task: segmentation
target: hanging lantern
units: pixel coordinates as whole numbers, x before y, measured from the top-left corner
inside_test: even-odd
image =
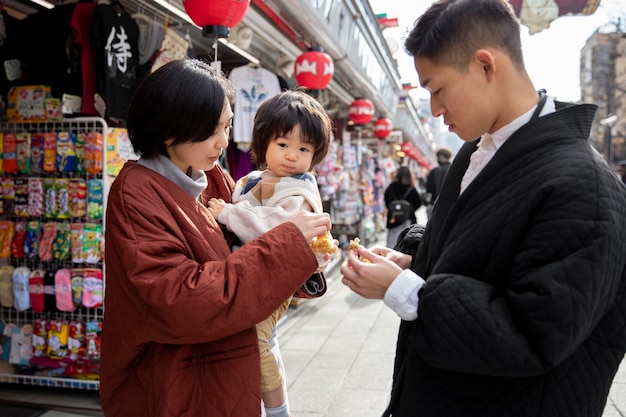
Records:
[[[204,37],[227,38],[230,34],[230,29],[241,22],[250,4],[250,0],[183,0],[183,5],[186,12],[194,23],[202,28],[202,33]]]
[[[323,51],[320,46],[315,48],[310,48],[302,54],[298,56],[294,64],[294,73],[297,83],[301,86],[314,90],[320,90],[325,88],[330,82],[334,73],[334,64],[331,57]]]
[[[392,123],[388,118],[380,117],[375,122],[373,128],[373,133],[378,139],[383,140],[387,138],[391,134],[392,128]]]
[[[355,124],[360,125],[364,125],[370,122],[374,115],[374,107],[373,103],[369,100],[364,98],[358,98],[350,105],[348,111],[350,120]]]
[[[413,148],[413,145],[409,142],[403,142],[400,146],[400,150],[406,154],[408,154],[410,150],[414,149]]]

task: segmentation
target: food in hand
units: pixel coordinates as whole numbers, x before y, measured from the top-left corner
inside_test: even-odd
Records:
[[[338,249],[333,240],[332,236],[329,232],[324,235],[320,236],[313,239],[310,245],[314,253],[323,254],[331,254],[335,253]]]
[[[358,259],[362,261],[363,262],[369,263],[370,261],[360,256],[358,249],[359,249],[360,239],[356,237],[350,241],[349,245],[350,249],[354,251]]]

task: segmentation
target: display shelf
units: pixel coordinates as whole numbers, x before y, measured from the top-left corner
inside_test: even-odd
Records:
[[[95,380],[84,380],[61,377],[51,377],[14,374],[0,373],[0,383],[10,383],[35,386],[75,389],[90,390],[99,391],[99,381]]]
[[[40,252],[32,256],[15,256],[12,250],[10,256],[0,259],[0,266],[25,267],[32,272],[37,268],[53,274],[62,269],[71,271],[71,293],[74,309],[60,309],[56,299],[60,283],[45,281],[41,284],[44,300],[40,301],[44,307],[35,308],[34,304],[23,310],[6,304],[6,297],[0,300],[0,327],[5,330],[9,325],[13,328],[23,329],[41,322],[48,324],[55,322],[70,328],[77,323],[81,323],[80,332],[75,329],[65,333],[60,332],[61,350],[49,350],[51,338],[48,328],[38,335],[45,335],[45,341],[37,359],[45,358],[52,361],[30,361],[21,353],[18,358],[10,354],[7,360],[6,350],[15,348],[16,333],[0,334],[0,342],[4,340],[5,357],[0,356],[8,366],[0,367],[0,383],[88,390],[99,390],[99,376],[97,372],[99,361],[99,333],[97,342],[87,336],[89,327],[98,329],[103,317],[102,299],[104,291],[105,275],[103,257],[104,218],[109,178],[106,174],[106,142],[109,129],[105,120],[97,117],[78,117],[58,121],[23,123],[0,123],[0,132],[5,140],[7,134],[31,133],[31,136],[52,132],[57,134],[56,151],[60,150],[61,138],[66,138],[59,132],[69,132],[82,140],[90,133],[98,133],[101,148],[97,158],[91,161],[91,169],[65,169],[43,170],[34,166],[25,171],[21,168],[16,171],[3,170],[1,176],[3,183],[7,179],[17,182],[36,178],[67,181],[79,179],[83,185],[94,180],[98,181],[101,197],[99,209],[91,211],[87,197],[80,202],[84,205],[79,211],[74,207],[68,216],[52,216],[47,212],[45,195],[38,214],[31,213],[31,200],[28,201],[28,213],[22,213],[13,206],[18,204],[3,197],[3,210],[0,214],[0,221],[37,223],[42,226],[48,223],[63,224],[69,227],[79,226],[89,238],[80,238],[81,244],[89,241],[89,250],[83,247],[84,254],[77,258],[73,248],[69,257],[54,257],[43,259]],[[81,286],[76,291],[74,278],[79,275],[87,279],[87,271],[100,271],[101,283],[96,289]],[[87,161],[86,148],[72,150],[76,153],[76,163]],[[33,151],[29,156],[30,164],[34,164],[35,157],[45,158]],[[81,298],[88,291],[99,300]],[[32,331],[25,340],[35,339],[36,332]],[[6,163],[6,141],[3,141],[5,155],[2,163]],[[72,345],[72,334],[80,341]],[[33,282],[29,281],[29,285],[32,300]],[[71,200],[71,190],[63,189]],[[93,235],[94,226],[98,228],[99,234]],[[19,146],[16,153],[19,159]],[[92,284],[93,275],[89,275]],[[27,343],[21,343],[22,349]],[[43,153],[43,146],[38,150]]]

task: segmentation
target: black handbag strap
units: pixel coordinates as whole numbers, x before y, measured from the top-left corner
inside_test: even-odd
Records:
[[[406,200],[408,196],[410,193],[412,187],[410,185],[409,188],[408,188],[400,199],[401,200]]]

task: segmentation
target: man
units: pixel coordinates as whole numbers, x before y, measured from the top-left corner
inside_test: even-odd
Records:
[[[392,394],[385,416],[464,416],[600,417],[612,382],[626,347],[626,188],[587,140],[596,106],[559,103],[535,89],[523,65],[519,24],[506,0],[442,0],[433,4],[417,22],[404,45],[414,59],[421,85],[430,92],[432,115],[442,116],[447,126],[466,142],[454,158],[417,253],[404,254],[387,248],[359,249],[359,255],[370,262],[363,262],[352,252],[341,267],[342,282],[362,297],[381,299],[403,319],[399,330]]]
[[[449,148],[443,147],[436,152],[438,166],[432,169],[427,176],[426,185],[426,192],[428,196],[428,209],[427,207],[428,218],[430,218],[432,214],[432,206],[440,192],[442,183],[450,165],[451,152]]]

